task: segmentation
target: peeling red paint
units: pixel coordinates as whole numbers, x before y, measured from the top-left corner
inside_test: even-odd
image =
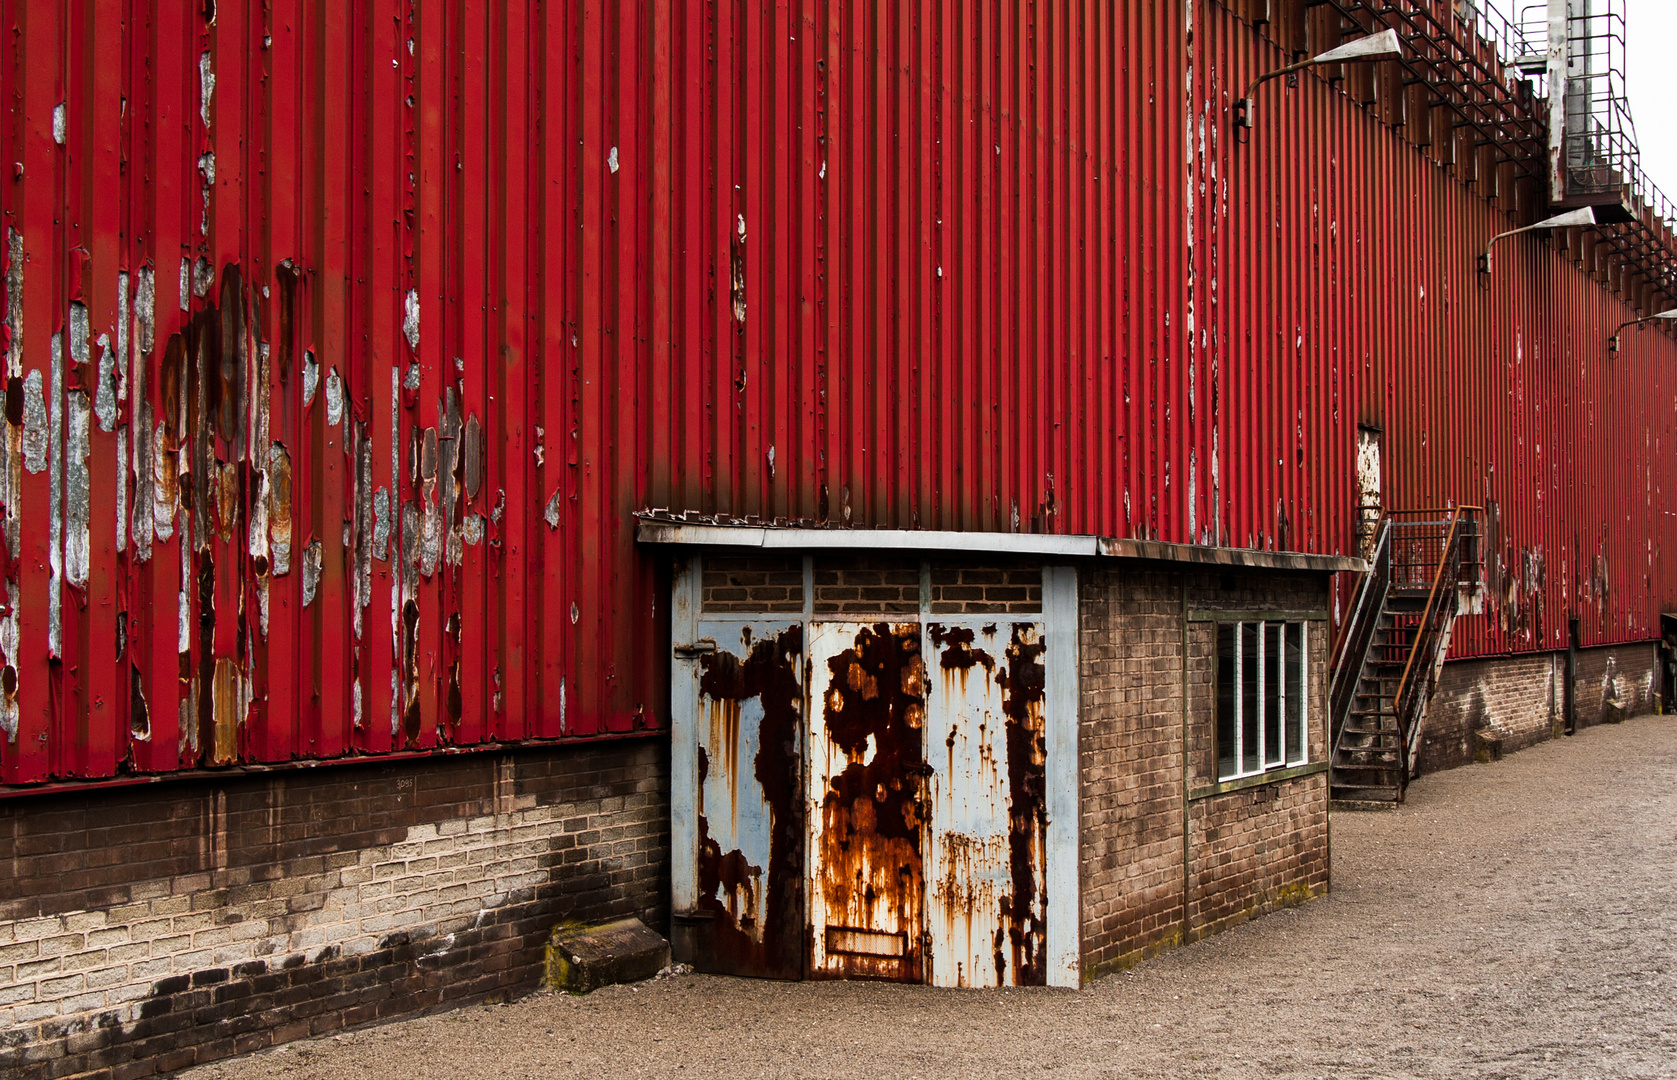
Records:
[[[1327,26],[1333,5],[1213,3],[1003,7],[694,5],[466,3],[437,20],[401,0],[347,6],[276,0],[255,6],[152,5],[89,36],[79,7],[10,2],[0,52],[7,176],[4,217],[5,579],[18,737],[0,744],[0,785],[173,771],[227,752],[249,762],[321,759],[507,740],[609,736],[664,727],[668,685],[659,562],[635,550],[632,511],[659,506],[748,520],[809,519],[837,526],[1068,533],[1332,553],[1356,550],[1356,425],[1385,430],[1390,506],[1499,503],[1503,533],[1485,552],[1503,587],[1452,638],[1456,656],[1560,648],[1571,615],[1586,645],[1657,637],[1658,613],[1677,604],[1677,572],[1662,545],[1677,424],[1677,346],[1663,330],[1632,331],[1609,360],[1606,337],[1653,299],[1599,231],[1510,240],[1489,282],[1472,268],[1475,245],[1538,210],[1507,170],[1419,139],[1435,125],[1368,74],[1274,86],[1246,142],[1231,139],[1231,100]],[[89,434],[87,583],[53,577],[46,437],[53,346],[75,300],[88,317],[80,349],[127,372],[130,396]],[[223,660],[251,682],[243,735],[217,743],[201,712]],[[130,642],[153,737],[140,740],[102,615],[145,612]],[[248,534],[259,507],[269,513],[267,551]],[[60,610],[71,655],[48,655]],[[101,392],[78,361],[64,381]],[[108,508],[134,509],[120,542]]]

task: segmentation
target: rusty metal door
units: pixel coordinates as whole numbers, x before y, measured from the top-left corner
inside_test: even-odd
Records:
[[[698,969],[720,973],[794,979],[803,977],[805,826],[802,792],[803,628],[800,622],[778,624],[735,620],[698,620],[693,639],[676,645],[676,668],[697,691],[694,814],[692,826],[677,829],[696,845],[692,896],[674,912],[675,934],[684,935],[683,948]]]
[[[810,976],[830,978],[874,978],[918,983],[923,977],[924,832],[926,763],[923,748],[925,705],[921,628],[918,623],[812,623],[810,637],[810,763],[808,787],[811,836],[809,855]]]
[[[928,784],[927,907],[930,983],[950,987],[1041,985],[1047,981],[1047,828],[1043,626],[1036,622],[971,621],[927,626],[927,757],[932,769]]]
[[[919,616],[848,622],[816,620],[807,602],[801,615],[702,613],[698,559],[679,566],[673,591],[672,947],[702,970],[774,977],[871,978],[951,986],[1080,985],[1077,871],[1077,607],[1074,569],[1045,568],[1042,613],[933,615],[924,594]]]

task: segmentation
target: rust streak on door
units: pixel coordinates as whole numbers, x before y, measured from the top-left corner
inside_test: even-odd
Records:
[[[925,693],[919,625],[879,623],[871,625],[818,624],[812,634],[811,664],[816,676],[811,692],[821,694],[812,727],[812,810],[820,816],[812,869],[811,977],[868,978],[918,982],[923,976],[922,911],[925,884],[922,851],[925,763],[921,737],[925,718]]]
[[[933,771],[928,783],[928,933],[933,984],[951,987],[991,987],[1045,983],[1046,842],[1042,627],[1036,623],[995,621],[962,625],[932,624],[927,627],[928,665],[933,673],[927,710],[926,744]]]
[[[805,823],[801,793],[802,683],[803,626],[775,627],[771,636],[757,636],[751,626],[730,626],[738,641],[726,641],[723,627],[701,624],[701,630],[723,644],[700,660],[701,744],[698,749],[698,967],[721,973],[792,979],[803,976]]]
[[[1010,849],[1011,891],[1000,902],[1001,927],[997,930],[995,960],[999,978],[1007,960],[1011,960],[1014,985],[1042,985],[1046,983],[1045,960],[1047,893],[1041,868],[1045,866],[1047,833],[1044,721],[1044,642],[1034,626],[1015,623],[1006,652],[1006,668],[998,677],[1002,690],[1002,708],[1006,718],[1010,811]]]

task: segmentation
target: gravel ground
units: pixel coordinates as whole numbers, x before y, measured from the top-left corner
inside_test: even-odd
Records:
[[[1077,991],[958,991],[858,983],[773,983],[691,975],[573,997],[548,993],[301,1043],[189,1071],[192,1080],[240,1080],[277,1075],[309,1080],[387,1076],[487,1080],[551,1077],[982,1077],[1037,1071],[1051,1077],[1677,1077],[1677,718],[1643,717],[1530,749],[1496,764],[1472,766],[1418,780],[1399,812],[1335,815],[1333,893],[1301,908],[1272,915]]]

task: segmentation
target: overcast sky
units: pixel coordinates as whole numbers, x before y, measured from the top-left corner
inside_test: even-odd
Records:
[[[1625,0],[1628,35],[1627,83],[1645,170],[1667,196],[1677,200],[1677,3],[1672,0]]]

